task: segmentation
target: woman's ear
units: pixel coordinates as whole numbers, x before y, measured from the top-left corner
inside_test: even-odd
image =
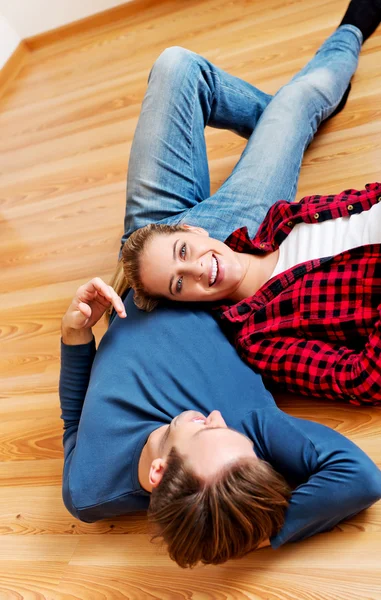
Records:
[[[182,224],[183,227],[193,233],[201,235],[208,236],[209,238],[209,232],[203,228],[185,224]]]

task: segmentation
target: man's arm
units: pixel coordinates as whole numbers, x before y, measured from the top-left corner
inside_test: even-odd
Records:
[[[66,345],[74,346],[86,344],[92,341],[93,337],[92,328],[88,328],[79,330],[73,329],[65,325],[65,318],[63,318],[61,328],[62,342]]]
[[[271,546],[270,540],[271,539],[267,538],[258,545],[256,549],[258,549],[257,550],[262,548]]]
[[[363,404],[381,405],[381,322],[379,318],[362,351],[358,352],[343,346],[339,347],[322,341],[280,336],[261,340],[252,344],[245,341],[239,348],[240,355],[264,377],[285,387],[288,391],[308,395],[312,395],[335,400],[341,399],[356,404]]]
[[[80,330],[76,330],[66,326],[64,318],[61,327],[62,338],[61,339],[61,366],[59,386],[59,391],[61,411],[61,417],[64,422],[64,443],[65,457],[69,449],[68,444],[69,433],[76,434],[89,381],[92,363],[96,352],[94,339],[91,328]],[[74,444],[71,444],[71,450]]]
[[[62,326],[61,355],[61,367],[59,387],[61,414],[64,424],[63,444],[64,450],[63,491],[63,498],[66,507],[74,516],[78,517],[77,511],[73,503],[70,490],[70,471],[77,441],[78,428],[90,377],[91,369],[96,352],[95,342],[90,328],[86,333],[69,330]]]
[[[341,521],[351,517],[370,506],[381,498],[381,472],[376,465],[364,452],[348,439],[332,429],[321,424],[284,415],[285,425],[282,429],[282,441],[278,442],[275,437],[278,424],[275,419],[273,436],[274,451],[280,454],[283,461],[292,461],[294,457],[310,473],[307,481],[294,489],[285,516],[285,522],[278,534],[271,538],[272,547],[277,548],[285,543],[298,541],[331,529]]]
[[[60,402],[64,427],[63,443],[64,449],[63,498],[66,507],[74,516],[78,517],[77,510],[73,503],[70,488],[70,471],[77,441],[77,434],[83,406],[89,382],[93,362],[96,352],[95,342],[92,331],[92,326],[99,320],[111,303],[121,317],[125,317],[124,305],[113,289],[108,286],[98,277],[79,288],[72,302],[62,320],[61,361],[61,367],[59,387]]]

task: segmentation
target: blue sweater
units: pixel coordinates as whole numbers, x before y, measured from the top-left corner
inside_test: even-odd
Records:
[[[87,522],[147,509],[151,495],[138,484],[138,463],[142,449],[152,431],[169,422],[183,410],[195,409],[206,415],[215,409],[220,410],[227,424],[251,438],[257,455],[268,462],[287,479],[294,489],[283,528],[270,542],[275,549],[286,542],[299,540],[331,528],[341,520],[355,514],[381,498],[381,472],[369,457],[350,441],[333,430],[322,425],[289,416],[277,407],[272,396],[265,388],[260,377],[242,362],[210,314],[196,307],[163,307],[149,314],[136,310],[129,294],[126,300],[127,319],[114,318],[96,351],[94,339],[90,344],[75,346],[61,345],[60,399],[64,426],[64,455],[63,496],[66,507],[76,517]]]

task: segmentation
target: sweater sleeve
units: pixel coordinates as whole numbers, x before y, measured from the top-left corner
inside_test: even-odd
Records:
[[[320,340],[308,340],[300,338],[278,336],[261,340],[252,344],[249,338],[241,343],[238,349],[243,359],[268,380],[280,384],[291,392],[337,400],[340,399],[355,404],[381,405],[381,322],[378,318],[364,348],[360,352],[343,346],[335,346]]]
[[[272,547],[277,548],[287,542],[294,542],[333,528],[339,522],[350,517],[367,508],[381,498],[381,472],[373,461],[351,441],[332,429],[317,423],[294,418],[287,415],[285,419],[289,422],[288,440],[284,440],[283,448],[279,442],[279,453],[285,452],[283,460],[292,464],[293,456],[306,466],[309,477],[294,490],[286,512],[284,526],[271,540]],[[285,448],[289,442],[291,454]]]
[[[77,439],[77,434],[83,406],[89,382],[92,364],[96,353],[95,338],[87,344],[77,345],[66,345],[61,340],[61,366],[59,386],[59,391],[61,411],[61,417],[64,423],[63,445],[64,451],[63,494],[63,498],[66,508],[75,516],[79,518],[77,511],[73,504],[70,491],[70,470]]]

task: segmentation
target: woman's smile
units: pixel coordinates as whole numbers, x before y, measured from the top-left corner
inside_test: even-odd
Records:
[[[216,286],[223,282],[224,276],[225,271],[223,263],[222,258],[212,254],[212,261],[210,281],[210,286]]]
[[[217,258],[212,254],[210,271],[209,280],[209,285],[210,287],[214,285],[216,281],[218,272],[218,265]]]

